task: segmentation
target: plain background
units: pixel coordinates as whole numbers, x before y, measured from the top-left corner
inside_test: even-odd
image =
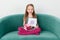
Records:
[[[10,15],[18,14],[22,14],[26,11],[25,10],[26,5],[31,3],[34,4],[36,13],[47,14],[55,16],[59,18],[60,18],[60,0],[0,0],[0,18]]]

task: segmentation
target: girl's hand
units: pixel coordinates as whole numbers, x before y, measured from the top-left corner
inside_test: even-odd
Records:
[[[30,25],[29,24],[25,24],[24,26],[29,27]]]
[[[39,27],[38,23],[35,28],[38,28]]]
[[[30,30],[31,28],[29,24],[25,24],[24,27],[25,30]]]
[[[28,25],[24,24],[24,29],[27,30],[27,26]]]

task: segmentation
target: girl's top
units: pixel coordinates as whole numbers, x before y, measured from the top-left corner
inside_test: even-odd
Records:
[[[28,19],[29,17],[28,17],[25,24],[27,24],[28,23]],[[34,28],[34,26],[32,28]],[[30,17],[30,18],[32,18]],[[38,25],[36,24],[36,25]]]

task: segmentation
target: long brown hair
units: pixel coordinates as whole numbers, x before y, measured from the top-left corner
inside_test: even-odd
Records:
[[[27,8],[30,6],[32,6],[33,8],[33,13],[32,14],[33,18],[36,18],[35,9],[34,11],[34,5],[32,4],[28,4],[26,7],[25,14],[23,19],[26,23],[26,20],[28,16]]]

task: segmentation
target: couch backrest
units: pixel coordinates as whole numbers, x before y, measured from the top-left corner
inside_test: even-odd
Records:
[[[59,25],[60,27],[59,23],[60,23],[56,17],[50,15],[42,14],[37,14],[38,24],[40,28],[41,26],[42,31],[48,31],[58,34],[60,33],[56,33],[59,29],[60,31],[59,27],[60,29]],[[1,19],[1,23],[4,29],[4,31],[3,29],[4,33],[17,30],[19,26],[23,26],[23,19],[24,15],[22,14],[16,14],[18,15],[13,15],[5,17]]]
[[[18,28],[18,27],[23,25],[23,14],[19,14],[21,15],[18,14],[17,15],[13,15],[7,16],[1,19],[0,22],[0,37],[7,33],[12,31],[16,31]]]
[[[1,25],[2,23],[5,27],[5,29],[10,31],[11,30],[17,30],[18,27],[23,25],[23,14],[19,14],[21,15],[13,15],[5,17],[1,19]]]
[[[42,29],[42,31],[49,31],[53,33],[59,38],[60,38],[60,19],[56,17],[50,15],[42,14],[38,14],[37,17],[38,19],[38,23]]]

